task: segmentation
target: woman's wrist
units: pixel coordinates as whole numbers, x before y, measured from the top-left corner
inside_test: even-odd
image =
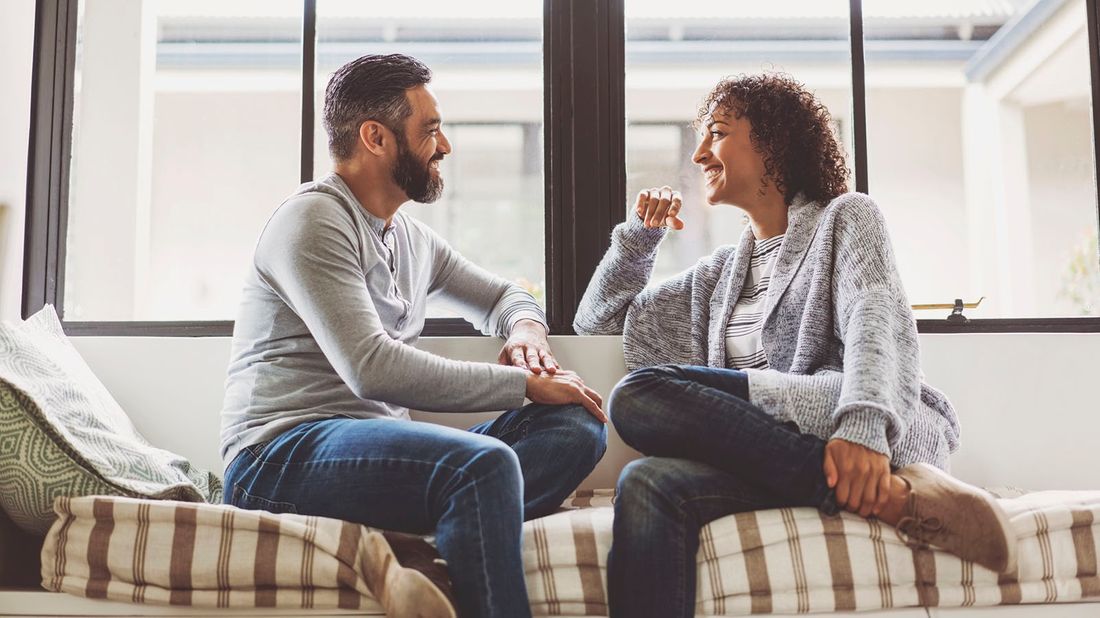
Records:
[[[654,250],[668,233],[668,228],[647,228],[642,220],[635,212],[628,212],[626,221],[616,227],[616,233],[623,245],[632,249],[650,252]]]

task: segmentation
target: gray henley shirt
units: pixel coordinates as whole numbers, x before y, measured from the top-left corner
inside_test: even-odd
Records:
[[[298,424],[342,414],[357,418],[408,419],[408,408],[447,413],[510,409],[523,404],[527,371],[517,367],[445,359],[413,347],[424,327],[427,300],[441,300],[487,335],[506,336],[518,320],[533,319],[546,325],[544,313],[527,291],[467,261],[425,224],[398,211],[389,225],[366,211],[337,173],[303,185],[276,210],[261,233],[247,277],[234,330],[221,425],[221,454],[226,467],[244,447],[272,439]]]

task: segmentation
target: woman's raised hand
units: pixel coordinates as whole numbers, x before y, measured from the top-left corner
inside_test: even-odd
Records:
[[[635,212],[647,228],[669,227],[678,230],[684,229],[684,222],[678,217],[682,204],[681,194],[666,185],[659,188],[652,188],[639,192],[635,206]]]

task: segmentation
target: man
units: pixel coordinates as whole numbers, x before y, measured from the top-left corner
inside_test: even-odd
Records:
[[[602,399],[575,374],[559,368],[550,349],[543,312],[527,292],[469,263],[428,227],[398,211],[405,202],[435,202],[443,190],[438,164],[451,152],[436,99],[427,87],[432,73],[421,62],[403,55],[368,56],[350,62],[334,74],[325,91],[324,120],[335,171],[322,179],[302,186],[275,211],[259,238],[236,325],[223,414],[221,442],[228,502],[241,507],[333,517],[392,531],[435,534],[462,616],[530,616],[521,557],[521,521],[551,513],[593,468],[607,447]],[[427,298],[447,300],[484,333],[506,337],[499,364],[450,361],[412,347],[422,331]],[[417,597],[441,599],[438,589],[415,589],[406,575],[387,572],[378,547],[372,589],[391,614],[451,615],[452,609],[414,608]],[[408,409],[462,412],[508,409],[501,417],[465,431],[408,420]]]

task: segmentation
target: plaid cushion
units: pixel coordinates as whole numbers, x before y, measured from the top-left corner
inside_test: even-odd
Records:
[[[1019,570],[1005,577],[936,550],[913,550],[901,543],[889,526],[845,513],[831,517],[809,508],[787,508],[739,514],[717,520],[703,529],[698,560],[697,612],[703,615],[816,612],[922,606],[948,607],[1100,600],[1097,558],[1100,535],[1100,492],[1039,492],[1002,500],[1019,537]],[[242,510],[227,506],[103,497],[60,498],[55,505],[59,516],[43,548],[43,586],[79,595],[129,601],[217,607],[336,608],[378,610],[360,574],[362,527],[339,520]],[[524,563],[532,609],[538,615],[606,615],[606,558],[612,536],[612,491],[578,491],[559,513],[524,524]]]

